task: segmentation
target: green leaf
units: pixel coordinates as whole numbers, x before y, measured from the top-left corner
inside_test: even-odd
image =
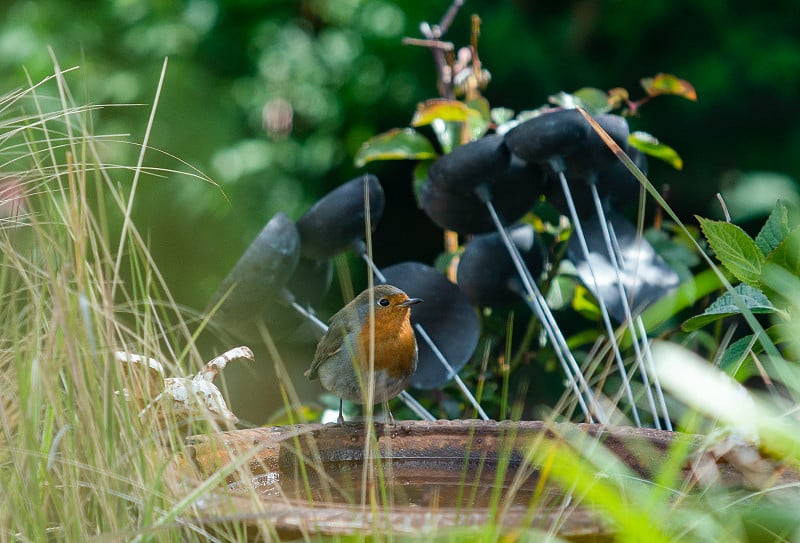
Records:
[[[375,136],[363,143],[356,155],[354,160],[356,167],[361,167],[370,161],[389,160],[415,160],[436,158],[437,154],[429,140],[411,128],[400,129],[396,128]]]
[[[609,99],[609,95],[605,92],[599,89],[591,87],[584,87],[571,94],[562,92],[549,96],[548,99],[553,104],[566,108],[571,108],[580,107],[587,111],[589,114],[594,115],[605,113],[612,109]]]
[[[600,89],[592,87],[584,87],[574,92],[574,97],[579,100],[585,110],[593,115],[605,113],[611,110],[609,95]]]
[[[572,301],[572,309],[579,313],[590,320],[596,321],[600,318],[601,314],[599,306],[596,300],[590,291],[582,285],[576,285],[575,291]]]
[[[656,96],[666,94],[680,96],[692,101],[697,101],[696,89],[687,81],[670,74],[660,73],[652,78],[643,78],[640,82],[646,93],[650,96]]]
[[[693,331],[719,319],[741,314],[745,311],[736,303],[735,297],[727,291],[714,301],[702,314],[691,318],[684,322],[681,328],[685,331]],[[734,287],[734,291],[740,295],[747,310],[755,314],[774,313],[778,311],[762,291],[745,284],[741,284]]]
[[[722,221],[718,221],[697,217],[704,235],[722,265],[727,269],[740,281],[755,287],[759,285],[760,276],[765,257],[752,238],[736,225]]]
[[[666,162],[676,169],[681,170],[683,166],[683,160],[674,149],[662,143],[656,138],[647,132],[639,131],[635,131],[628,136],[629,143],[638,150],[648,155]]]
[[[462,102],[456,100],[434,99],[430,99],[418,105],[411,122],[411,126],[416,127],[429,125],[439,118],[443,121],[458,122],[466,122],[470,114],[470,108]]]
[[[444,154],[448,154],[460,143],[461,139],[462,129],[464,125],[460,122],[433,122],[431,127]]]
[[[769,297],[777,304],[783,306],[791,303],[794,296],[796,296],[795,284],[800,275],[800,227],[791,230],[779,244],[767,257],[763,266],[762,286]],[[785,270],[784,274],[788,273],[788,277],[782,277],[781,270]]]
[[[629,101],[629,95],[628,91],[624,88],[620,87],[616,87],[608,90],[608,102],[611,109],[614,109],[621,106],[625,104]]]
[[[788,209],[783,201],[779,199],[763,227],[759,232],[755,239],[756,244],[765,256],[772,252],[781,242],[788,235],[790,230]]]
[[[469,109],[467,121],[467,126],[471,142],[481,138],[487,132],[491,119],[490,106],[488,101],[482,97],[467,101],[467,105]]]
[[[796,277],[800,277],[800,227],[793,229],[783,238],[775,249],[770,254],[766,260],[767,263],[778,265],[786,269]]]
[[[514,116],[514,110],[507,108],[501,107],[497,107],[490,110],[490,118],[497,126],[502,125],[512,120]]]
[[[753,333],[741,338],[730,345],[720,360],[719,366],[724,372],[738,381],[742,382],[748,378],[758,373],[757,369],[749,356],[752,351],[757,354],[761,351],[761,346],[759,342],[753,342]]]
[[[751,334],[741,338],[730,345],[720,360],[719,367],[732,377],[741,382],[752,376],[760,373],[758,369],[753,362],[750,354],[760,355],[765,350],[762,341],[753,341],[754,334]],[[776,345],[783,345],[790,344],[798,339],[793,325],[785,323],[779,323],[766,329],[768,339]],[[772,377],[780,379],[779,375],[772,375],[769,364],[762,368]],[[748,348],[752,342],[752,347]]]

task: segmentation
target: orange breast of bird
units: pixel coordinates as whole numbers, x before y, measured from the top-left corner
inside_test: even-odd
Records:
[[[395,379],[403,379],[413,373],[416,367],[417,352],[415,337],[409,319],[410,310],[406,307],[393,307],[381,311],[377,311],[375,315],[374,337],[374,359],[375,371],[384,371],[387,377]],[[359,346],[363,355],[361,359],[365,365],[365,371],[369,366],[370,340],[371,333],[368,319],[359,332]]]

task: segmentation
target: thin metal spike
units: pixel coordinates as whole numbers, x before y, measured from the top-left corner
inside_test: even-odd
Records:
[[[613,349],[618,370],[623,380],[622,385],[631,408],[631,413],[637,427],[643,426],[635,402],[630,382],[630,377],[624,365],[619,347],[616,342],[614,330],[606,305],[602,298],[598,296],[598,301],[604,326]],[[553,168],[557,173],[565,198],[578,241],[585,258],[589,261],[589,250],[583,230],[566,177],[562,169],[553,163]],[[590,271],[595,288],[599,290],[597,280],[591,265]]]
[[[577,378],[583,393],[588,401],[589,407],[584,402],[579,401],[587,421],[593,421],[592,412],[596,415],[601,423],[607,423],[608,419],[600,405],[596,400],[577,363],[568,347],[559,327],[557,326],[544,297],[537,287],[516,246],[511,240],[491,201],[488,187],[483,185],[474,189],[477,195],[485,205],[505,246],[521,280],[525,292],[533,304],[529,305],[541,322],[559,357],[563,356],[575,370],[575,375],[565,369],[566,375],[572,379]]]

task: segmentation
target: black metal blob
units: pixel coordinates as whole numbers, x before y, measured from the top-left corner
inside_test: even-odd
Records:
[[[604,209],[620,209],[626,206],[637,202],[640,190],[640,183],[621,161],[615,159],[613,164],[609,168],[590,175],[569,175],[567,179],[579,217],[590,216],[596,212],[591,193],[588,189],[591,183],[595,183],[603,205]],[[563,193],[560,189],[551,191],[548,200],[552,206],[565,215],[569,215],[567,205]],[[647,156],[631,146],[627,151],[628,156],[646,176],[648,169]]]
[[[452,378],[467,363],[474,352],[478,342],[480,331],[478,318],[473,307],[460,289],[434,268],[418,262],[402,262],[381,270],[387,282],[400,288],[411,296],[423,298],[424,303],[415,306],[411,314],[412,325],[420,324],[448,362],[454,373],[448,371],[418,332],[417,339],[419,351],[418,367],[413,377],[412,384],[414,388],[427,390],[439,388]]]
[[[505,141],[512,153],[529,162],[544,162],[561,159],[565,162],[567,173],[585,174],[589,171],[603,170],[611,166],[616,159],[612,152],[579,111],[575,109],[559,109],[539,115],[520,124],[505,134]],[[593,118],[624,151],[628,149],[629,128],[626,120],[621,116],[609,114],[600,114]]]
[[[300,256],[300,238],[293,222],[284,213],[278,212],[266,225],[240,258],[212,296],[208,306],[207,312],[222,301],[214,316],[214,320],[234,336],[246,339],[250,339],[265,306],[279,295],[296,269]]]
[[[508,167],[511,157],[509,150],[505,144],[503,136],[493,134],[457,147],[452,152],[437,159],[430,167],[428,171],[428,177],[430,181],[437,189],[449,193],[470,193],[478,186],[484,184],[491,184],[496,180],[498,173],[503,171]]]
[[[520,281],[519,276],[500,235],[495,232],[475,236],[466,246],[460,258],[457,273],[457,283],[476,307],[506,307],[520,301],[520,289],[515,287]],[[542,242],[531,225],[521,224],[508,229],[509,237],[517,248],[532,277],[536,278],[542,273],[546,259],[546,252]]]
[[[280,338],[284,341],[291,342],[295,341],[300,343],[308,341],[315,336],[316,328],[312,326],[304,326],[309,323],[306,318],[290,305],[294,302],[305,308],[312,308],[321,303],[328,292],[332,282],[333,272],[333,265],[330,259],[319,260],[306,258],[301,256],[295,269],[285,287],[278,296],[271,300],[261,309],[260,316],[263,323],[273,338]]]
[[[581,150],[585,146],[592,128],[577,109],[558,109],[540,115],[521,123],[505,134],[505,141],[512,153],[529,162],[545,162],[558,157],[565,157]]]
[[[589,128],[585,144],[571,154],[564,156],[567,176],[580,175],[587,177],[611,168],[619,162],[613,152],[586,120],[582,118],[582,120]],[[628,139],[630,133],[628,124],[625,118],[617,115],[607,114],[602,114],[594,117],[594,119],[622,150],[627,152],[629,148]]]
[[[512,224],[530,210],[547,188],[548,176],[545,165],[528,163],[514,156],[504,169],[493,174],[491,183],[487,177],[492,202],[504,224]],[[487,232],[496,229],[485,204],[473,190],[467,191],[451,192],[444,190],[429,178],[422,185],[419,195],[419,204],[433,222],[442,228],[466,234]],[[475,188],[472,181],[468,181],[467,186],[471,189]]]
[[[323,301],[331,286],[333,277],[333,262],[329,259],[311,259],[301,256],[294,272],[285,287],[294,295],[296,301],[304,306],[315,307]]]
[[[385,202],[384,192],[376,176],[369,174],[352,179],[328,193],[318,201],[297,220],[296,225],[301,239],[303,256],[314,259],[330,258],[349,248],[364,237],[366,217],[364,195],[365,183],[369,191],[369,204],[371,227],[374,231],[383,213]]]
[[[675,288],[679,283],[679,277],[654,250],[647,240],[637,235],[636,227],[623,216],[614,212],[608,212],[605,217],[609,230],[616,236],[612,245],[615,249],[615,254],[610,257],[601,224],[596,215],[581,221],[589,250],[589,260],[586,259],[574,235],[568,243],[567,256],[576,267],[582,282],[598,298],[602,298],[612,318],[621,323],[626,317],[624,302],[620,295],[618,275],[610,258],[614,258],[619,265],[620,278],[625,291],[631,311],[634,315]]]

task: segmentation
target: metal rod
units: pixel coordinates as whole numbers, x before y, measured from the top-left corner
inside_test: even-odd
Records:
[[[482,408],[475,397],[471,392],[455,370],[452,367],[432,339],[421,325],[418,323],[414,326],[417,332],[430,348],[440,362],[448,372],[448,380],[453,379],[458,387],[469,402],[476,410],[481,419],[485,420],[489,420],[488,416]]]
[[[580,389],[586,397],[589,404],[579,401],[587,420],[593,422],[592,411],[596,415],[601,423],[607,423],[608,419],[601,407],[596,400],[568,346],[541,292],[536,285],[516,246],[510,238],[491,201],[489,190],[485,184],[474,189],[477,195],[485,205],[517,271],[526,294],[535,304],[529,305],[542,324],[559,357],[563,356],[574,369],[575,373],[566,370],[567,364],[562,364],[569,378],[576,378],[580,384]]]
[[[631,408],[631,413],[638,428],[642,425],[630,383],[630,378],[624,365],[619,347],[616,341],[614,331],[606,305],[599,293],[597,297],[605,328],[612,346],[617,367],[623,380],[623,386]],[[567,180],[562,167],[557,162],[551,165],[558,175],[578,241],[587,263],[590,263],[588,246]],[[589,270],[597,292],[599,292],[598,281],[590,264]]]
[[[643,365],[643,356],[638,341],[631,309],[622,276],[621,269],[627,266],[619,251],[619,244],[616,237],[610,230],[596,184],[591,182],[590,188],[598,220],[601,230],[609,259],[615,274],[617,290],[625,315],[625,323],[632,340],[635,358],[635,364],[631,373],[635,372],[637,367],[641,367],[640,373],[645,392],[647,403],[657,429],[661,429],[661,425],[650,385],[648,374]]]
[[[639,329],[643,347],[646,370],[652,375],[653,383],[664,423],[665,429],[669,431],[673,431],[673,427],[666,403],[662,387],[657,373],[655,369],[649,342],[642,317],[638,314],[636,321]]]

